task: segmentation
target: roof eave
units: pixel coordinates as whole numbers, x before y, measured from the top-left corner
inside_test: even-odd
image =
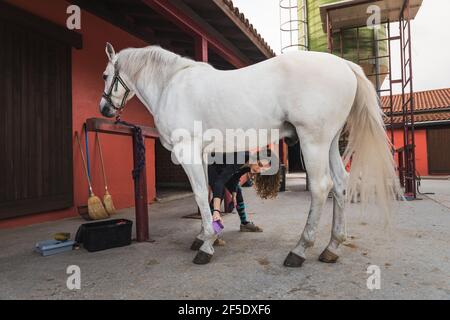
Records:
[[[255,46],[267,59],[276,56],[276,54],[270,47],[249,21],[249,20],[245,18],[244,14],[240,12],[238,8],[234,6],[232,0],[212,0],[218,8],[224,12],[227,16],[243,33]]]
[[[320,12],[323,30],[327,34],[327,13],[346,10],[359,6],[375,4],[377,3],[382,7],[380,23],[395,22],[400,19],[400,14],[403,8],[404,2],[399,0],[399,6],[392,6],[392,1],[386,0],[345,0],[343,1],[335,2],[328,4],[320,5]],[[367,19],[370,14],[365,11],[364,15],[359,16],[347,15],[352,17],[345,22],[339,21],[338,27],[334,26],[335,21],[331,20],[332,27],[333,31],[338,31],[342,29],[348,29],[367,26]],[[413,2],[410,4],[411,12],[411,20],[415,18],[422,4],[423,0],[409,0]]]

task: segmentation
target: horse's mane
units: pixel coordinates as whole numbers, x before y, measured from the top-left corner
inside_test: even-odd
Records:
[[[131,81],[136,81],[141,72],[164,75],[168,69],[174,69],[174,71],[195,65],[197,62],[163,49],[158,46],[150,46],[142,48],[129,48],[121,51],[118,56],[118,65],[120,70],[128,75]]]

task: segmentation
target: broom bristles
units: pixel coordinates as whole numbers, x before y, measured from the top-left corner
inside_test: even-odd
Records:
[[[88,201],[88,210],[90,218],[94,220],[104,219],[109,217],[100,199],[92,193],[89,198]]]
[[[116,209],[115,208],[112,197],[109,193],[110,192],[106,191],[104,196],[103,201],[106,211],[109,215],[111,215],[115,214]]]

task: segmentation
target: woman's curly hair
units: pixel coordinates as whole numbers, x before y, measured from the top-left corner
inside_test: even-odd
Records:
[[[255,189],[259,197],[263,199],[272,199],[277,197],[280,188],[281,182],[281,172],[278,167],[278,169],[275,174],[269,175],[254,174],[252,179],[253,179]],[[271,155],[276,157],[275,153]],[[270,149],[269,152],[269,158],[270,156]],[[275,162],[279,164],[279,161]]]
[[[256,174],[254,178],[254,183],[255,189],[258,195],[263,199],[272,199],[277,197],[280,188],[281,182],[281,175],[279,169],[276,174],[270,175],[266,175]]]

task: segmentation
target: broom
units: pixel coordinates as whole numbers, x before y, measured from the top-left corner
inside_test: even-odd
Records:
[[[113,203],[112,197],[108,190],[107,181],[102,151],[101,144],[100,144],[98,132],[96,132],[96,139],[99,151],[101,161],[102,171],[104,182],[105,190],[105,194],[103,198],[103,202],[106,210],[109,215],[114,215],[116,210]]]
[[[101,201],[93,192],[91,181],[89,176],[85,159],[79,137],[78,132],[75,133],[78,145],[79,146],[83,164],[85,171],[89,187],[88,209],[89,217],[94,220],[104,219],[109,217]]]

